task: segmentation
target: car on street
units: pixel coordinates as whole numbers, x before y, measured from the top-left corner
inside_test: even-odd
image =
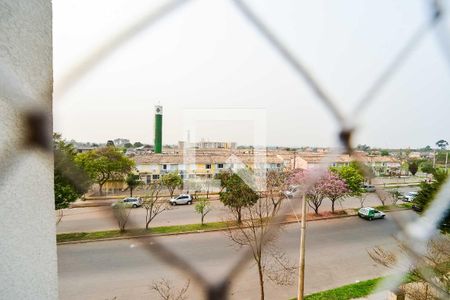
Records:
[[[375,192],[376,190],[375,186],[373,185],[365,184],[364,183],[362,187],[365,192]]]
[[[402,200],[405,202],[412,202],[417,195],[419,193],[415,192],[407,192],[404,196]]]
[[[124,206],[125,207],[129,207],[136,208],[142,206],[143,201],[142,200],[140,197],[127,197],[112,204],[112,207],[117,207],[119,204]]]
[[[293,198],[298,190],[299,190],[299,186],[295,185],[291,185],[293,186],[289,186],[289,188],[285,191],[282,193],[288,198]]]
[[[371,207],[365,207],[360,209],[359,208],[358,215],[360,217],[369,220],[378,219],[382,219],[385,217],[385,213],[382,212]]]
[[[172,205],[188,204],[188,205],[192,204],[193,200],[192,196],[188,194],[182,194],[178,196],[178,197],[170,199],[169,202]]]

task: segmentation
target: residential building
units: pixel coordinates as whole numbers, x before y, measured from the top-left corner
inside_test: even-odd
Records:
[[[199,142],[190,143],[190,148],[201,149],[236,149],[236,143],[234,142],[221,142],[205,141],[203,140]],[[182,141],[178,141],[178,148],[179,150],[183,150],[186,146],[186,142]]]
[[[238,153],[228,154],[221,151],[217,152],[198,152],[193,155],[172,154],[168,153],[164,154],[158,154],[154,153],[145,155],[138,155],[133,158],[136,164],[136,168],[142,181],[149,183],[154,180],[158,180],[163,175],[172,172],[176,172],[184,179],[189,179],[212,178],[217,174],[225,170],[237,170],[247,168],[255,172],[259,170],[264,170],[283,169],[287,167],[289,162],[277,155],[270,155],[246,154]]]

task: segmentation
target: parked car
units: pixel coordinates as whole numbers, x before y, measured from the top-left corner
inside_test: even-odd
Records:
[[[112,204],[112,207],[116,207],[119,203],[123,205],[125,207],[129,207],[136,208],[142,206],[142,199],[139,197],[127,197]]]
[[[291,186],[289,186],[289,188],[285,191],[282,193],[288,198],[293,198],[293,197],[298,190],[299,188],[299,186],[295,185]]]
[[[370,220],[377,219],[382,219],[385,217],[385,213],[382,212],[375,209],[371,207],[366,207],[359,209],[358,214],[359,217]]]
[[[404,196],[404,198],[402,200],[406,202],[412,202],[417,195],[419,193],[415,192],[407,192]]]
[[[192,196],[188,194],[182,194],[178,196],[178,197],[170,199],[169,202],[171,205],[188,204],[188,205],[192,204],[193,200]]]
[[[423,211],[423,207],[422,206],[417,204],[413,204],[412,207],[413,210],[417,212],[421,212]]]
[[[375,192],[376,190],[375,186],[373,185],[365,184],[362,186],[365,192]]]

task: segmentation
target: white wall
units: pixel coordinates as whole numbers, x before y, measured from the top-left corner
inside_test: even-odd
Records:
[[[51,0],[0,0],[0,204],[0,299],[58,299],[57,282],[57,267],[53,186],[53,162],[51,154],[42,151],[14,150],[14,143],[20,143],[26,130],[23,125],[21,111],[31,106],[40,108],[47,116],[47,121],[51,124],[52,66],[52,43]],[[3,154],[8,155],[16,160],[15,164],[9,165]],[[20,106],[14,109],[6,104],[13,103]],[[50,125],[47,133],[52,134]]]

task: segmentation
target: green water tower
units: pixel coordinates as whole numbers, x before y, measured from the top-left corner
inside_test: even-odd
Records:
[[[163,110],[162,106],[156,104],[155,109],[155,124],[154,143],[154,152],[157,153],[162,153],[162,116]]]

